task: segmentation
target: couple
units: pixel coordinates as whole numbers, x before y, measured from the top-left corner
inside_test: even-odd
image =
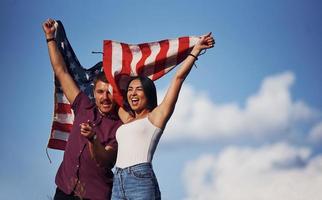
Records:
[[[90,99],[79,89],[69,73],[63,58],[59,51],[54,37],[56,29],[54,20],[50,19],[43,23],[43,28],[46,37],[51,64],[56,77],[60,82],[65,95],[71,104],[75,115],[74,124],[66,146],[63,159],[56,176],[57,187],[54,200],[67,199],[161,199],[159,188],[151,163],[154,151],[161,136],[174,110],[182,84],[189,73],[200,52],[204,49],[213,48],[214,40],[210,34],[201,37],[176,73],[162,102],[158,105],[155,85],[149,78],[141,76],[137,77],[132,77],[128,84],[125,99],[127,106],[118,108],[113,101],[112,95],[109,91],[109,84],[103,72],[99,74],[94,82],[94,91],[95,103],[91,103]],[[115,164],[114,178],[111,170]]]

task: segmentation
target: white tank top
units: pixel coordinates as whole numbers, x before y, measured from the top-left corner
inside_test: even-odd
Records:
[[[163,130],[155,126],[149,121],[148,116],[123,125],[119,127],[116,133],[116,139],[118,143],[118,150],[117,154],[116,167],[124,168],[138,164],[147,162],[151,162],[156,148],[163,131]]]

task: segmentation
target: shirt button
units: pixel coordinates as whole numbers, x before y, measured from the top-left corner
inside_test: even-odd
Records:
[[[77,168],[79,168],[79,165],[76,165]]]

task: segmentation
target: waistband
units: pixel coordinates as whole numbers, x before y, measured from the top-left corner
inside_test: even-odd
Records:
[[[152,163],[148,162],[144,163],[142,163],[131,166],[124,168],[115,167],[115,174],[125,171],[130,172],[132,170],[137,170],[152,169]]]

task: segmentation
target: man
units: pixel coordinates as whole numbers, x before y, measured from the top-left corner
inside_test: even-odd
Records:
[[[71,199],[110,199],[111,193],[113,174],[111,170],[115,163],[117,148],[115,137],[116,130],[121,124],[115,111],[115,105],[109,90],[109,84],[106,79],[104,73],[99,74],[94,82],[94,91],[95,103],[92,103],[85,93],[81,92],[69,73],[63,58],[58,48],[54,37],[56,29],[54,20],[48,19],[42,26],[46,37],[50,59],[55,76],[61,84],[62,89],[66,97],[72,106],[75,116],[74,122],[72,128],[65,150],[63,160],[56,175],[56,183],[57,187],[54,200]]]

